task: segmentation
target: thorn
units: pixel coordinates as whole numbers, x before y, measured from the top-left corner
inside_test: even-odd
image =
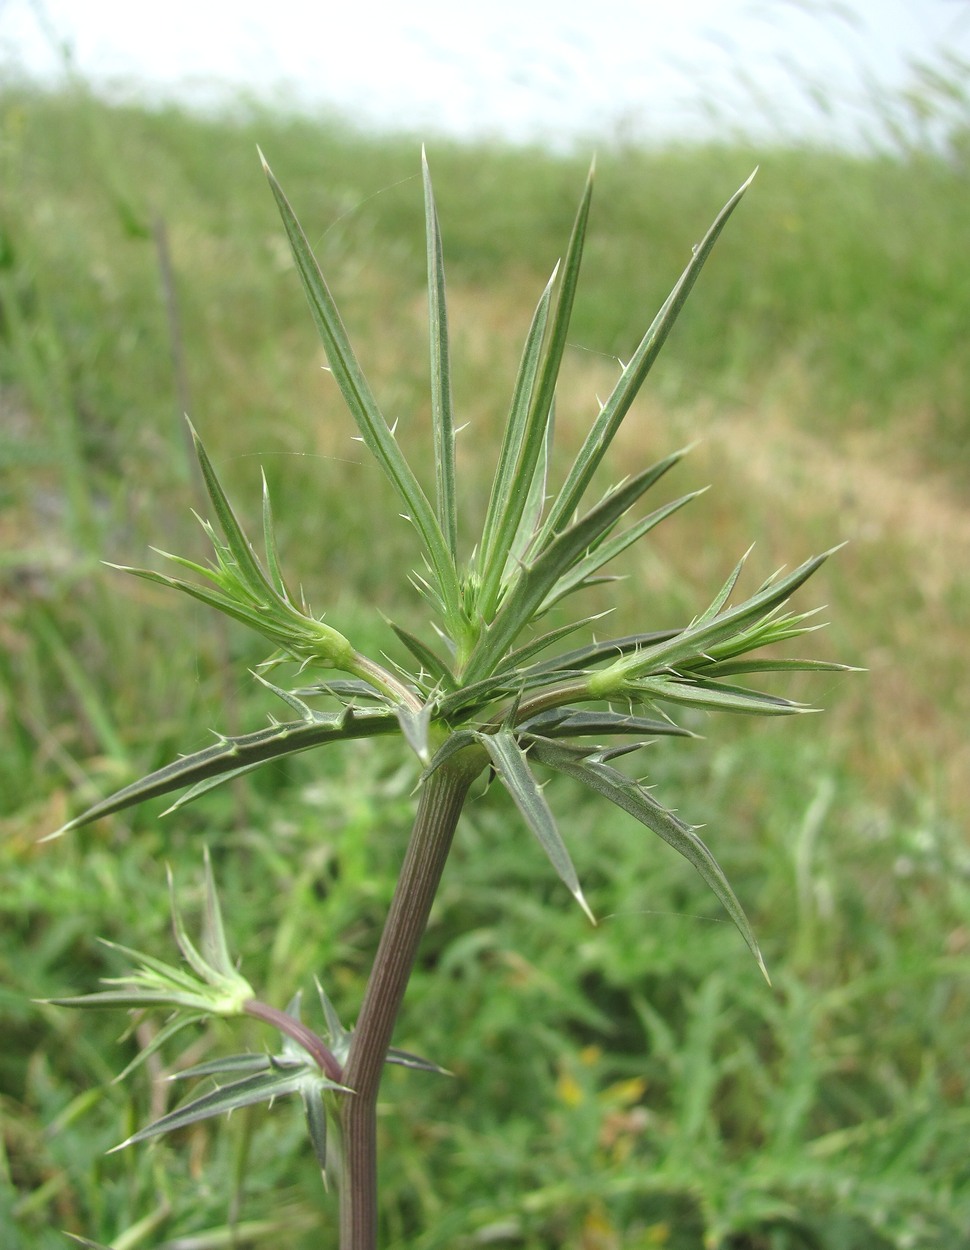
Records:
[[[581,889],[578,889],[574,896],[591,923],[595,927],[598,925],[595,917],[588,905]]]

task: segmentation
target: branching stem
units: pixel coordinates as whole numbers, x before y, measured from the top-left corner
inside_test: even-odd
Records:
[[[343,1097],[341,1111],[340,1250],[377,1250],[377,1223],[376,1107],[380,1081],[393,1030],[470,784],[487,762],[482,751],[470,747],[434,771],[424,783],[409,843],[363,1001],[343,1075],[343,1083],[355,1092]]]
[[[344,1079],[340,1063],[323,1039],[299,1021],[282,1011],[258,1000],[250,999],[243,1004],[243,1012],[253,1017],[271,1025],[283,1034],[294,1040],[312,1057],[323,1072],[330,1080],[340,1083]]]

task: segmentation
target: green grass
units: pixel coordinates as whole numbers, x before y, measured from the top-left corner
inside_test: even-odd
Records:
[[[970,944],[965,638],[970,619],[970,526],[963,501],[968,401],[960,328],[969,323],[964,174],[941,159],[725,148],[603,152],[559,420],[567,442],[581,430],[712,214],[758,161],[762,171],[710,262],[626,439],[657,455],[704,436],[672,490],[714,482],[631,566],[618,612],[641,628],[677,624],[719,585],[739,550],[756,538],[753,579],[847,536],[852,544],[818,576],[834,622],[817,649],[871,669],[811,691],[828,709],[793,725],[710,727],[711,743],[661,743],[648,766],[665,799],[701,820],[761,938],[775,986],[771,991],[689,866],[558,782],[549,789],[601,927],[592,931],[564,898],[498,794],[472,804],[447,873],[398,1034],[400,1043],[450,1067],[455,1080],[392,1072],[386,1088],[384,1217],[389,1245],[410,1250],[469,1246],[771,1250],[959,1246],[970,1236],[965,1024]],[[407,611],[408,530],[375,506],[375,472],[361,463],[319,353],[254,151],[257,140],[282,178],[320,256],[383,401],[412,447],[425,439],[424,263],[418,145],[255,112],[236,122],[104,107],[89,98],[0,97],[0,734],[0,986],[5,1042],[0,1060],[0,1224],[14,1249],[63,1245],[62,1228],[131,1250],[225,1229],[237,1175],[248,1246],[328,1244],[306,1229],[328,1211],[295,1107],[194,1129],[178,1142],[104,1156],[166,1091],[142,1078],[109,1084],[134,1051],[120,1018],[54,1011],[31,1000],[88,991],[117,968],[97,935],[171,956],[163,862],[186,884],[199,879],[202,841],[212,846],[232,936],[253,986],[274,1001],[323,972],[343,1017],[353,1018],[409,824],[411,773],[384,747],[290,760],[163,822],[148,808],[44,847],[36,841],[86,800],[191,747],[180,727],[250,729],[272,710],[244,673],[262,652],[191,605],[99,567],[100,558],[142,564],[149,545],[202,554],[188,510],[199,503],[180,424],[154,225],[164,219],[176,280],[192,416],[240,506],[256,516],[260,462],[274,491],[284,562],[333,625],[361,634],[363,601]],[[442,146],[431,151],[450,283],[462,457],[490,459],[529,311],[567,233],[586,164],[530,151]],[[196,1059],[229,1036],[199,1036]]]

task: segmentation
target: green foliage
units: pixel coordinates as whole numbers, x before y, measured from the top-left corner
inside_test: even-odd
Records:
[[[352,1019],[410,814],[412,774],[378,741],[280,757],[159,825],[150,812],[113,817],[39,852],[34,842],[65,817],[81,762],[90,800],[189,749],[219,755],[229,742],[288,733],[286,724],[246,734],[265,715],[265,687],[224,682],[221,665],[256,666],[264,649],[236,632],[207,639],[187,609],[144,582],[89,579],[98,556],[121,560],[160,535],[156,500],[167,499],[170,540],[189,504],[181,423],[173,415],[156,260],[128,219],[151,220],[138,199],[150,184],[172,233],[194,405],[237,501],[254,500],[249,460],[258,451],[275,498],[283,554],[312,551],[305,589],[366,655],[387,649],[389,633],[331,587],[346,576],[388,611],[412,534],[357,505],[377,480],[359,465],[289,454],[308,447],[325,457],[347,449],[319,432],[318,379],[301,392],[299,361],[314,351],[280,265],[264,189],[251,177],[258,136],[282,169],[293,198],[333,225],[316,247],[352,324],[376,329],[361,349],[385,408],[423,455],[421,432],[408,426],[427,382],[406,314],[426,259],[411,177],[414,153],[299,122],[194,119],[6,96],[0,221],[6,298],[15,298],[31,333],[4,334],[1,945],[5,1041],[1,1088],[0,1222],[15,1247],[62,1245],[55,1228],[79,1229],[106,1245],[319,1245],[323,1199],[299,1106],[184,1129],[184,1145],[104,1152],[166,1108],[148,1105],[148,1083],[109,1080],[137,1056],[104,1011],[84,1018],[33,1005],[118,973],[95,933],[165,955],[167,899],[157,864],[169,859],[180,882],[198,877],[199,841],[213,845],[236,950],[256,989],[328,979],[336,1005]],[[679,858],[643,844],[642,827],[559,777],[548,797],[569,816],[570,856],[600,926],[589,935],[579,913],[545,903],[557,901],[540,849],[516,834],[502,795],[470,806],[405,1006],[400,1039],[448,1064],[457,1080],[389,1080],[382,1217],[390,1245],[903,1247],[960,1244],[970,1219],[966,1163],[966,931],[970,912],[961,824],[947,812],[949,716],[965,725],[960,703],[965,596],[954,565],[946,629],[932,627],[926,560],[867,538],[818,574],[839,604],[838,651],[866,658],[870,650],[907,655],[907,670],[878,673],[838,718],[722,731],[721,747],[700,752],[631,722],[631,736],[656,738],[649,765],[666,801],[711,825],[723,864],[761,937],[775,986],[770,994],[726,938],[715,899]],[[763,152],[761,186],[707,268],[703,296],[669,343],[653,387],[673,404],[679,442],[696,436],[680,407],[713,387],[722,397],[766,396],[814,423],[903,431],[914,456],[944,461],[966,410],[952,332],[962,309],[959,177],[930,153],[909,160]],[[662,253],[684,251],[684,221],[753,162],[746,152],[600,154],[596,226],[571,340],[623,355],[677,270],[629,264],[631,238],[649,237]],[[446,216],[452,312],[447,337],[462,345],[464,292],[475,290],[475,321],[523,320],[530,311],[518,287],[542,285],[534,242],[540,223],[566,236],[567,205],[583,172],[534,152],[435,152],[436,190]],[[819,497],[820,516],[790,516],[780,495],[720,484],[719,549],[748,543],[759,515],[804,524],[804,545],[820,551],[844,523],[821,516],[826,483],[805,475],[797,491]],[[719,577],[689,528],[686,574],[658,582],[655,563],[617,589],[637,610],[649,597],[665,625],[687,619],[704,586]],[[450,377],[457,410],[503,407],[515,363],[460,355]],[[289,729],[333,735],[330,722],[304,726],[314,696],[288,689]],[[239,1048],[221,1029],[199,1035],[191,1060],[200,1064]],[[302,505],[309,480],[329,482],[327,532]],[[91,134],[135,215],[115,214]],[[400,276],[395,289],[353,258],[384,257]],[[397,660],[414,654],[416,616],[397,626]],[[401,725],[374,705],[354,715],[395,735]],[[485,513],[489,484],[469,478],[461,495]],[[919,459],[907,475],[906,520],[922,484]],[[206,748],[206,725],[231,725],[226,740]],[[553,608],[546,633],[571,630]]]

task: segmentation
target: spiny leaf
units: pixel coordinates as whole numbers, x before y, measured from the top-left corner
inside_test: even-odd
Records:
[[[471,682],[493,671],[517,636],[530,622],[548,594],[585,551],[596,544],[658,479],[679,460],[681,453],[675,453],[659,463],[643,471],[616,488],[591,510],[567,529],[555,536],[528,567],[523,568],[518,579],[495,618],[473,652],[463,676],[465,681]]]
[[[541,662],[531,668],[531,672],[551,671],[560,668],[577,671],[581,671],[609,660],[616,660],[625,655],[635,653],[645,648],[678,636],[682,632],[679,628],[628,635],[593,642],[585,646]]]
[[[582,737],[620,734],[694,737],[690,731],[667,721],[608,711],[590,711],[564,706],[545,711],[518,724],[517,729],[542,737],[553,738]]]
[[[551,416],[557,382],[565,348],[579,274],[592,195],[594,167],[591,168],[573,227],[562,269],[558,299],[525,419],[513,479],[515,486],[496,522],[494,540],[489,554],[489,562],[483,571],[482,610],[487,621],[497,605],[507,554],[514,545],[528,496],[545,441],[546,428]]]
[[[559,579],[540,607],[539,614],[543,614],[569,594],[593,584],[595,574],[660,523],[704,491],[698,490],[689,493],[656,510],[615,537],[595,545],[586,557],[576,562],[563,577]]]
[[[238,576],[249,589],[258,602],[272,596],[273,588],[260,565],[238,521],[197,432],[191,422],[186,418],[202,473],[206,489],[214,508],[229,551],[232,555]]]
[[[864,671],[855,667],[835,662],[801,658],[789,658],[773,659],[768,657],[745,660],[733,660],[721,662],[714,662],[703,666],[700,670],[705,676],[720,678],[724,676],[778,672],[804,671],[809,672],[851,672]]]
[[[837,548],[832,549],[805,562],[785,578],[771,583],[740,605],[710,618],[706,614],[677,636],[621,658],[608,668],[591,679],[591,693],[607,698],[616,693],[623,682],[707,655],[710,649],[733,638],[768,616],[797,590]]]
[[[255,1074],[219,1087],[170,1112],[134,1134],[114,1148],[115,1151],[162,1134],[223,1114],[262,1102],[271,1102],[277,1098],[301,1091],[308,1082],[307,1069],[302,1065],[284,1066],[277,1062],[269,1071]],[[319,1087],[340,1090],[345,1088],[318,1075],[313,1075],[312,1080]]]
[[[327,1143],[328,1117],[321,1090],[306,1083],[300,1089],[309,1136],[326,1187],[327,1184]]]
[[[509,415],[506,424],[483,527],[478,564],[482,583],[489,588],[482,595],[482,610],[491,592],[497,599],[498,588],[511,543],[501,547],[502,535],[508,527],[508,516],[514,494],[523,487],[517,474],[527,430],[530,402],[535,386],[551,304],[553,288],[559,266],[557,265],[538,302],[526,339],[514,387]]]
[[[302,721],[274,725],[256,732],[236,737],[221,737],[217,743],[196,753],[180,758],[98,802],[44,840],[49,840],[101,818],[152,798],[158,797],[234,771],[249,770],[272,760],[330,743],[399,732],[399,725],[394,710],[385,707],[377,709],[349,709],[333,713],[315,712],[313,724]]]
[[[423,642],[408,631],[390,621],[392,630],[431,677],[446,689],[454,689],[455,681],[454,676],[445,661]]]
[[[503,664],[503,669],[524,670],[528,662],[543,651],[572,634],[593,624],[608,614],[604,611],[566,624],[537,637],[524,644],[509,654]],[[559,656],[549,662],[549,667],[562,668],[580,667],[571,663],[567,657]],[[533,665],[532,670],[537,671],[542,665]]]
[[[461,623],[460,595],[454,555],[433,510],[376,402],[351,345],[336,305],[306,237],[280,185],[260,152],[261,160],[284,225],[317,329],[325,348],[331,371],[365,443],[392,484],[422,540],[425,552],[436,579],[435,589],[442,599],[450,626],[457,631]]]
[[[511,731],[500,730],[492,734],[483,734],[478,736],[487,752],[497,775],[509,793],[529,827],[540,843],[557,873],[594,925],[595,919],[586,902],[570,857],[540,787],[529,769],[525,754]]]
[[[690,677],[685,678],[653,676],[629,683],[627,689],[631,696],[648,701],[670,702],[703,710],[720,711],[763,716],[796,714],[811,710],[804,705],[784,698],[732,685]]]
[[[711,852],[693,829],[656,801],[644,788],[621,772],[602,762],[579,758],[572,752],[553,742],[537,739],[530,749],[538,761],[581,782],[631,815],[674,848],[694,866],[725,908],[755,957],[766,980],[768,976],[760,950],[749,922],[727,879]]]
[[[565,527],[577,509],[589,484],[666,340],[689,294],[721,231],[753,179],[752,174],[719,213],[633,355],[593,425],[544,523],[542,540]]]
[[[426,154],[422,147],[422,165],[426,220],[427,258],[431,368],[432,421],[434,438],[438,521],[453,558],[457,562],[457,500],[455,486],[455,433],[452,402],[450,361],[444,268],[440,229]]]

